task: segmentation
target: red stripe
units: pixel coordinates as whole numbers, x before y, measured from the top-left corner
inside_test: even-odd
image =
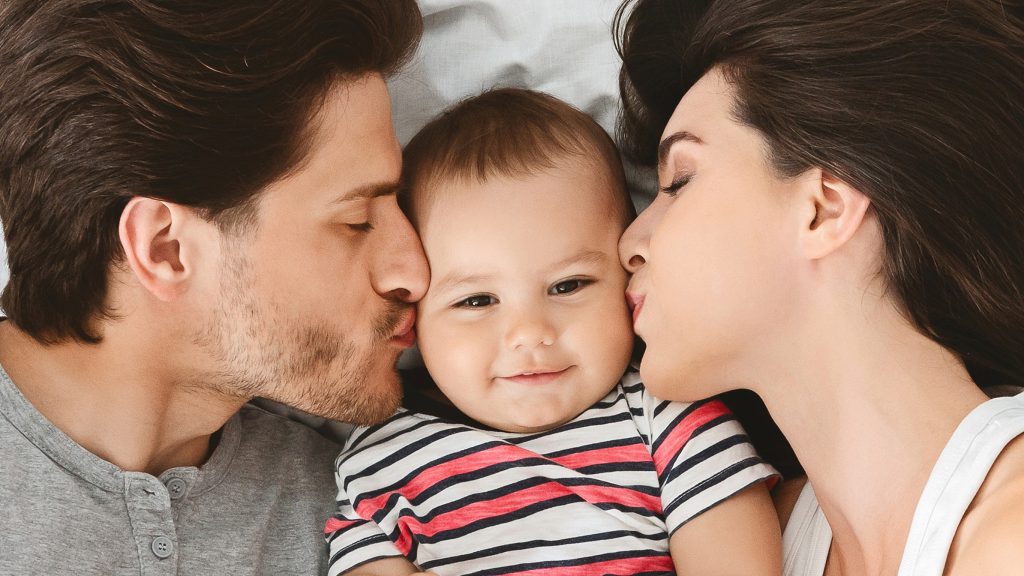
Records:
[[[697,428],[721,416],[731,414],[730,410],[720,401],[713,401],[699,407],[689,414],[669,432],[669,434],[656,450],[653,457],[656,469],[659,476],[663,475],[672,460],[689,440]]]
[[[569,454],[550,459],[565,467],[576,470],[588,466],[613,463],[650,461],[651,457],[644,445],[638,443],[626,446],[611,447]]]
[[[507,576],[589,576],[595,574],[632,575],[647,571],[675,571],[671,558],[667,556],[660,556],[656,557],[617,559],[576,566],[564,566],[522,571],[507,574]]]
[[[661,511],[660,498],[622,487],[586,486],[565,486],[552,481],[490,500],[476,502],[437,516],[425,523],[410,516],[400,517],[396,523],[400,534],[395,545],[404,554],[408,553],[412,545],[413,534],[429,537],[446,530],[460,528],[479,520],[513,512],[534,504],[573,494],[592,504],[615,503],[620,505],[640,507],[657,512]],[[372,518],[380,509],[372,506],[369,501],[364,501],[358,505],[358,514],[364,518]]]
[[[326,523],[324,532],[328,535],[332,533],[349,527],[357,523],[357,521],[347,520],[331,517]]]
[[[503,444],[453,460],[429,467],[399,489],[399,493],[407,499],[411,500],[440,481],[453,476],[465,473],[471,473],[495,464],[505,462],[511,462],[526,458],[538,458],[537,454],[512,445]],[[381,509],[393,492],[387,492],[372,499],[361,502],[359,506],[360,510],[367,507],[377,510]],[[371,517],[361,514],[364,519]]]

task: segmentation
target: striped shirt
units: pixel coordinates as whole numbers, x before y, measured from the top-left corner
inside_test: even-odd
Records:
[[[629,372],[604,399],[567,424],[543,433],[521,434],[484,430],[402,410],[382,424],[354,431],[337,460],[338,510],[325,526],[332,576],[373,560],[403,555],[423,570],[455,575],[673,574],[673,566],[668,551],[668,535],[694,517],[754,483],[776,476],[776,472],[759,458],[740,425],[720,401],[707,401],[689,404],[661,401],[647,393],[636,372]]]

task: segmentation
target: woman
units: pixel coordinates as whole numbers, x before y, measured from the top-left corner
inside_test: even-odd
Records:
[[[621,239],[622,262],[635,274],[629,290],[637,331],[648,345],[641,369],[649,388],[667,399],[692,400],[744,387],[759,394],[805,467],[808,480],[791,515],[784,509],[787,574],[1020,574],[1024,566],[1024,439],[1024,396],[988,400],[981,387],[1024,385],[1024,24],[1021,3],[990,0],[841,0],[797,3],[790,0],[638,0],[620,9],[624,135],[631,154],[658,165],[661,191]]]

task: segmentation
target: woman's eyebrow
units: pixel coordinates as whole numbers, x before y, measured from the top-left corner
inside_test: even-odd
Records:
[[[679,131],[668,136],[661,141],[658,147],[658,169],[661,170],[666,164],[668,155],[673,145],[679,141],[688,141],[697,144],[704,144],[703,140],[697,136],[687,131]]]

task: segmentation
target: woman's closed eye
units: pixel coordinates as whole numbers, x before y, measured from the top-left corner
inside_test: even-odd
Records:
[[[660,192],[664,193],[670,197],[675,197],[681,189],[689,183],[693,179],[693,174],[689,172],[678,173],[669,184],[660,188]]]

